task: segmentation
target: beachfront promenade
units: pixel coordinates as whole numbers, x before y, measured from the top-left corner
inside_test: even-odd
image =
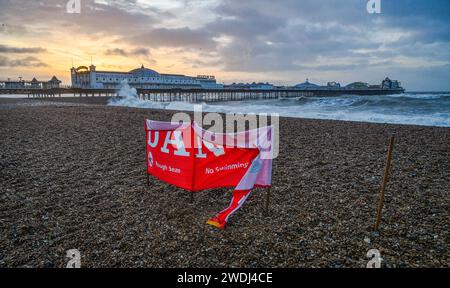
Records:
[[[170,102],[174,101],[189,102],[213,102],[230,101],[287,98],[321,96],[358,95],[380,95],[399,94],[404,92],[404,89],[347,89],[343,88],[337,89],[273,89],[267,90],[257,89],[253,90],[245,89],[179,89],[136,89],[139,99],[160,102]],[[0,94],[19,94],[26,95],[30,98],[37,98],[60,97],[63,95],[72,95],[76,97],[122,97],[127,95],[120,95],[119,91],[114,89],[92,89],[70,88],[36,89],[28,88],[20,88],[16,89],[0,89]]]

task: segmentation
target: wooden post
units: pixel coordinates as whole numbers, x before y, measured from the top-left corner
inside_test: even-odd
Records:
[[[374,226],[374,230],[378,230],[379,227],[381,222],[383,205],[384,205],[385,188],[387,184],[389,177],[391,163],[392,159],[395,137],[393,134],[390,139],[388,151],[384,173],[384,175],[380,190],[380,196],[378,205],[377,209],[377,213],[376,220]]]
[[[270,200],[271,192],[271,187],[268,187],[267,190],[266,196],[265,211],[267,213],[269,209]]]
[[[148,172],[148,166],[147,162],[148,160],[147,147],[148,133],[151,133],[147,131],[146,132],[146,138],[145,142],[146,140],[144,151],[145,151],[145,155],[146,163],[145,170],[147,178],[147,186],[150,187],[150,176]],[[147,124],[146,126],[146,131],[147,129]]]

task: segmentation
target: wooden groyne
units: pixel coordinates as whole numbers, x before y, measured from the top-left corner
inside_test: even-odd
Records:
[[[249,100],[291,98],[302,97],[325,96],[356,95],[384,95],[404,93],[404,89],[342,89],[282,89],[260,90],[238,89],[137,89],[137,94],[140,99],[149,101],[162,102],[171,102],[175,101],[186,102],[219,102]],[[122,97],[126,95],[119,95],[118,91],[114,89],[91,89],[69,88],[54,88],[52,89],[0,89],[0,94],[22,94],[26,95],[30,98],[45,98],[58,97],[72,95],[75,97]]]

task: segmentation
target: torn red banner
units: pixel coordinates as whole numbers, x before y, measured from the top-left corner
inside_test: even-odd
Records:
[[[182,124],[147,120],[145,124],[147,144],[147,173],[163,181],[194,193],[209,189],[227,187],[234,187],[233,196],[230,206],[213,217],[207,223],[219,228],[223,229],[233,213],[240,208],[254,187],[270,187],[271,183],[272,165],[271,149],[273,139],[271,126],[261,128],[238,133],[213,133],[203,129],[195,122]]]

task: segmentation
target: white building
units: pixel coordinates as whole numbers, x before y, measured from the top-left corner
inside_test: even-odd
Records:
[[[61,83],[61,81],[54,76],[50,79],[50,80],[46,82],[42,82],[42,86],[44,89],[48,89],[59,88]]]
[[[222,84],[217,84],[214,76],[204,76],[200,75],[196,77],[172,74],[161,74],[151,69],[145,68],[142,64],[142,67],[128,72],[106,71],[97,71],[96,66],[92,65],[89,68],[85,66],[81,66],[77,68],[71,67],[71,75],[72,87],[76,88],[97,89],[119,89],[122,82],[126,80],[131,87],[145,89],[159,89],[182,88],[186,89],[191,88],[216,89],[224,88]]]
[[[48,81],[39,81],[35,78],[34,78],[30,81],[28,81],[20,79],[20,81],[10,80],[8,77],[8,80],[1,83],[0,84],[0,88],[11,89],[49,89],[60,88],[61,81],[56,78],[56,76],[54,76]]]
[[[302,83],[295,85],[294,88],[299,89],[319,89],[320,87],[319,85],[309,82],[309,79],[306,79],[306,81]]]
[[[401,84],[400,82],[396,80],[392,80],[387,77],[382,82],[381,87],[384,89],[397,89],[401,88]]]
[[[328,82],[327,84],[327,88],[340,88],[341,86],[341,84],[337,82],[333,81],[332,82]]]

